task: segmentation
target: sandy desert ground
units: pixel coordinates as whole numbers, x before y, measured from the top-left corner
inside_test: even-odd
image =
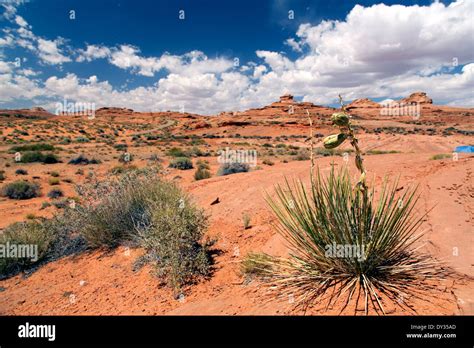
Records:
[[[139,314],[152,315],[190,315],[225,314],[231,315],[304,314],[290,301],[272,299],[258,280],[245,277],[240,271],[240,262],[247,253],[261,251],[274,255],[285,255],[288,248],[273,226],[276,220],[264,199],[266,192],[272,194],[274,185],[283,182],[285,177],[309,180],[309,160],[299,154],[308,147],[309,126],[306,110],[310,113],[314,124],[316,163],[323,172],[346,165],[341,154],[347,146],[333,156],[323,156],[321,139],[332,132],[330,117],[334,109],[284,98],[268,106],[243,112],[206,116],[174,112],[140,113],[125,109],[105,108],[98,110],[93,120],[83,116],[53,116],[43,110],[0,110],[0,170],[4,170],[4,184],[21,179],[37,182],[42,187],[42,196],[27,200],[0,199],[0,229],[14,222],[40,217],[50,217],[61,209],[61,204],[44,204],[75,197],[75,184],[86,182],[91,175],[100,178],[121,164],[118,159],[125,149],[116,144],[127,144],[126,150],[134,157],[130,165],[141,168],[150,164],[154,154],[162,159],[166,177],[179,183],[210,216],[209,236],[217,237],[214,270],[210,278],[188,288],[184,296],[175,299],[171,290],[160,285],[147,266],[134,272],[133,262],[144,251],[122,246],[111,251],[97,250],[63,258],[45,265],[30,274],[22,274],[0,281],[0,314],[33,315]],[[413,302],[418,314],[474,314],[474,267],[473,247],[474,215],[474,156],[461,152],[454,159],[453,152],[457,145],[474,145],[474,110],[440,106],[430,103],[427,97],[417,93],[408,100],[421,103],[421,117],[399,116],[381,116],[379,108],[367,99],[351,104],[349,108],[358,132],[370,179],[379,186],[384,176],[399,177],[401,186],[419,183],[422,195],[419,209],[430,210],[423,226],[425,247],[435,257],[443,261],[465,277],[461,280],[442,280],[443,294],[426,302]],[[258,166],[249,172],[217,177],[217,150],[225,147],[259,150]],[[58,164],[16,163],[10,149],[14,145],[32,142],[46,142],[59,147],[55,152],[63,162]],[[166,153],[172,146],[194,151],[193,162],[200,158],[209,161],[212,178],[198,181],[194,179],[194,170],[180,170],[167,168],[170,158]],[[68,161],[80,154],[101,160],[101,164],[69,165]],[[325,311],[321,304],[309,308],[306,314],[337,314],[340,308],[336,305]],[[46,196],[47,192],[58,187],[64,191],[65,197],[54,201]],[[397,307],[390,308],[386,312],[391,315],[412,314]],[[59,173],[60,184],[50,185],[52,171]],[[245,229],[242,220],[243,215],[250,216],[250,228]],[[363,308],[353,308],[345,314],[364,314]],[[14,174],[19,167],[28,171],[26,175]],[[353,162],[347,164],[354,173]],[[210,205],[218,198],[220,203]]]

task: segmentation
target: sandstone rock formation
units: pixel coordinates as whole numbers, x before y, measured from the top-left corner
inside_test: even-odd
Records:
[[[30,110],[34,112],[38,112],[45,113],[47,112],[44,108],[40,107],[32,107]]]
[[[381,106],[380,104],[371,100],[367,98],[362,98],[364,99],[357,99],[353,101],[353,102],[346,106],[347,111],[348,110],[361,108],[366,109],[380,108]]]
[[[427,96],[428,95],[424,92],[414,92],[416,93],[412,93],[409,97],[402,99],[401,99],[399,103],[412,104],[410,103],[427,104],[433,104],[433,100]]]
[[[113,115],[122,114],[131,114],[135,111],[133,109],[114,107],[103,107],[96,110],[95,114],[98,115],[108,115],[115,114]]]
[[[280,103],[289,104],[293,104],[294,100],[294,99],[293,95],[289,94],[286,94],[280,97]]]
[[[286,95],[281,96],[279,101],[274,102],[269,105],[259,108],[250,109],[239,113],[234,113],[234,116],[262,116],[271,117],[278,116],[301,117],[307,117],[306,109],[312,114],[316,114],[322,112],[327,112],[335,109],[313,104],[314,103],[309,102],[301,102],[295,101],[293,96],[289,94],[284,94]]]
[[[28,118],[47,118],[55,116],[54,114],[53,114],[41,107],[31,107],[33,108],[17,109],[0,109],[0,115],[3,116],[15,117]]]

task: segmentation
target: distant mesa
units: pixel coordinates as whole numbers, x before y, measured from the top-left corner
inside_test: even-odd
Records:
[[[44,108],[40,107],[35,106],[37,107],[32,107],[30,110],[34,112],[36,112],[47,113],[48,111],[47,112]]]
[[[266,106],[260,109],[262,109],[275,108],[288,110],[289,107],[292,106],[300,108],[306,108],[321,107],[309,102],[298,102],[294,100],[294,96],[290,94],[285,94],[281,96],[280,95],[279,101],[271,103],[269,106]]]
[[[225,111],[218,114],[219,117],[237,117],[241,118],[256,117],[270,117],[268,118],[288,116],[289,117],[300,117],[302,116],[307,117],[307,111],[313,114],[317,114],[321,112],[325,112],[335,110],[332,108],[316,105],[310,102],[300,102],[295,100],[293,95],[289,94],[285,94],[279,97],[279,100],[267,105],[242,111]]]
[[[433,103],[433,100],[427,96],[426,92],[416,92],[407,97],[397,101],[390,99],[388,99],[380,103],[375,102],[367,98],[357,99],[352,102],[346,106],[346,110],[367,109],[375,109],[391,105],[391,106],[413,104],[425,105]]]
[[[96,115],[107,114],[131,114],[135,111],[132,109],[127,108],[111,107],[104,107],[97,109],[95,113]]]
[[[217,114],[223,118],[236,118],[236,122],[248,122],[253,117],[264,117],[268,118],[289,117],[302,117],[306,118],[309,113],[315,117],[323,119],[328,115],[332,114],[336,108],[327,106],[318,105],[308,101],[303,102],[296,100],[292,94],[288,93],[280,96],[278,100],[268,105],[241,111],[224,111]],[[387,106],[394,107],[399,107],[412,104],[422,105],[433,112],[440,112],[452,107],[442,106],[437,109],[431,107],[433,101],[425,92],[417,91],[402,99],[397,100],[387,99],[379,103],[367,98],[356,99],[346,106],[346,109],[361,117],[366,114],[370,116],[376,116],[380,114],[380,109]],[[108,116],[117,117],[134,116],[164,116],[177,118],[182,117],[193,119],[197,118],[202,115],[172,111],[160,112],[139,112],[129,108],[108,106],[99,108],[95,112],[95,116]],[[0,117],[35,118],[47,118],[56,116],[43,108],[35,105],[35,107],[20,109],[0,109]],[[197,129],[210,128],[212,125],[202,120],[196,120],[190,125],[190,129]]]
[[[372,108],[380,108],[381,106],[380,104],[371,100],[367,98],[362,98],[364,99],[357,99],[353,101],[353,102],[346,106],[346,109],[349,110],[361,108],[367,109],[367,108],[371,109]]]
[[[416,93],[412,93],[409,97],[402,99],[401,99],[399,103],[412,104],[412,103],[425,104],[433,104],[433,100],[427,96],[428,95],[424,92],[414,92]]]
[[[3,116],[11,117],[32,118],[47,118],[55,116],[55,115],[49,112],[43,108],[41,107],[30,107],[32,108],[16,109],[0,109],[0,115]]]

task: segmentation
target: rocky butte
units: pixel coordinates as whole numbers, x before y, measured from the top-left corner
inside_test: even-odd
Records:
[[[408,97],[400,100],[400,103],[413,104],[411,103],[426,104],[433,104],[433,100],[427,96],[428,95],[424,92],[417,92],[413,93]]]

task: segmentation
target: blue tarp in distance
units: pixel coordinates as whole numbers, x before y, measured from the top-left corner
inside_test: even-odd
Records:
[[[474,153],[474,146],[468,145],[464,146],[458,146],[455,148],[455,152],[461,152]]]

